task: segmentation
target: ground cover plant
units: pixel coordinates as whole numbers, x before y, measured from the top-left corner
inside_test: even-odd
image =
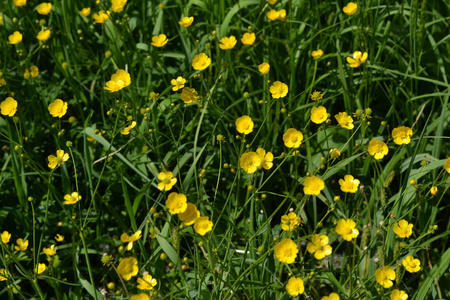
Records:
[[[410,0],[406,1],[200,0],[136,1],[118,0],[66,0],[46,2],[31,0],[0,0],[0,166],[0,299],[392,299],[450,299],[449,197],[450,178],[449,107],[450,5],[447,1]]]

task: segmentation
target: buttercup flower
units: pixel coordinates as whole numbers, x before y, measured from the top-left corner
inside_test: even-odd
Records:
[[[258,65],[258,69],[261,74],[266,75],[270,70],[270,65],[268,63],[264,62],[262,64]]]
[[[19,7],[27,5],[26,4],[27,0],[13,0],[14,5]]]
[[[14,247],[16,251],[26,251],[28,247],[29,243],[29,241],[28,240],[24,241],[22,240],[24,239],[20,238],[16,240],[16,244],[18,244]]]
[[[0,103],[1,114],[3,115],[12,117],[17,111],[18,102],[14,99],[11,97],[7,97],[5,100]]]
[[[126,249],[128,250],[126,251],[131,251],[133,247],[133,243],[138,240],[142,237],[142,232],[141,230],[137,230],[135,233],[130,236],[126,233],[123,233],[121,236],[121,242],[126,243],[128,243]]]
[[[137,122],[136,121],[132,121],[132,123],[130,125],[125,127],[120,133],[123,135],[129,135],[131,131],[137,124]]]
[[[286,147],[291,148],[299,148],[303,139],[303,134],[299,131],[294,128],[290,128],[284,133],[283,138],[283,140]]]
[[[279,15],[278,20],[282,21],[286,21],[287,17],[287,14],[285,9],[282,9],[278,11]]]
[[[5,244],[9,243],[11,236],[11,234],[7,231],[3,231],[1,234],[1,243]]]
[[[57,252],[57,247],[54,246],[56,245],[51,245],[50,248],[45,248],[44,246],[43,250],[44,254],[49,255],[47,256],[52,256],[56,254]]]
[[[168,40],[165,34],[160,34],[160,35],[152,37],[152,41],[151,45],[155,46],[156,47],[162,47],[167,44]]]
[[[194,204],[188,202],[187,204],[187,208],[183,213],[179,213],[178,216],[179,219],[187,226],[194,224],[195,220],[200,217],[200,212]]]
[[[49,164],[48,162],[48,167],[52,169],[56,168],[56,167],[60,166],[70,158],[69,154],[60,149],[56,151],[57,156],[49,155],[48,158]]]
[[[268,3],[271,5],[275,5],[276,4],[278,0],[268,0]]]
[[[231,36],[229,37],[223,37],[220,41],[219,48],[223,50],[228,50],[233,49],[237,42],[237,40],[235,36]]]
[[[244,115],[244,116],[237,118],[235,122],[236,128],[239,133],[242,133],[246,135],[252,132],[253,130],[254,124],[250,116]]]
[[[194,88],[184,87],[180,95],[180,99],[186,104],[192,103],[198,101],[199,98],[198,93]]]
[[[131,296],[130,299],[131,300],[150,300],[150,296],[144,293],[139,293],[141,294]]]
[[[375,159],[381,159],[386,155],[387,155],[389,150],[387,145],[383,142],[379,140],[375,139],[372,139],[369,143],[368,147],[368,151],[370,155],[374,156]]]
[[[311,54],[314,59],[316,60],[320,59],[323,55],[324,54],[323,50],[319,49],[317,50],[313,50]]]
[[[116,92],[124,88],[129,86],[131,83],[131,77],[129,73],[122,69],[120,69],[116,71],[116,73],[111,76],[111,80],[106,83],[106,87],[104,87],[104,89],[110,91],[111,93]]]
[[[253,45],[256,39],[256,37],[255,33],[244,33],[243,37],[241,39],[242,44],[247,45]]]
[[[336,293],[332,292],[334,293],[331,293],[327,296],[322,297],[321,300],[340,300],[340,296]]]
[[[352,68],[356,68],[358,67],[366,61],[368,57],[368,53],[366,52],[362,53],[361,51],[355,51],[352,57],[347,57],[347,62],[351,65],[348,65]]]
[[[94,14],[93,16],[95,23],[100,24],[104,23],[108,20],[110,15],[110,11],[106,11],[106,13],[104,10],[100,10],[99,12]]]
[[[115,12],[119,13],[123,11],[125,4],[126,6],[127,0],[111,0],[111,9],[114,13]]]
[[[211,63],[211,59],[204,53],[200,53],[196,55],[195,55],[193,59],[192,66],[195,70],[203,70],[207,68]]]
[[[37,9],[37,12],[42,15],[47,15],[51,12],[52,6],[52,5],[53,4],[44,2],[39,5]]]
[[[447,157],[449,158],[445,161],[443,166],[445,170],[449,173],[450,173],[450,157]]]
[[[40,274],[44,272],[45,272],[46,268],[46,267],[45,263],[38,263],[38,264],[35,268],[35,273]]]
[[[30,73],[31,77],[35,78],[39,75],[39,71],[38,67],[33,65],[33,66],[30,67]]]
[[[310,96],[311,100],[314,101],[318,101],[323,99],[323,96],[321,91],[314,91]]]
[[[396,145],[409,144],[411,140],[410,137],[413,133],[413,132],[410,127],[400,126],[402,127],[394,128],[392,132],[392,136],[394,139],[394,143],[398,144]]]
[[[91,8],[87,7],[89,8],[84,8],[78,12],[80,13],[80,14],[85,17],[89,16],[91,12]]]
[[[262,161],[260,156],[255,152],[246,152],[241,155],[240,162],[240,166],[246,173],[250,174],[255,173],[257,169],[262,167]]]
[[[256,152],[259,156],[261,160],[261,164],[260,169],[261,167],[267,170],[269,170],[273,165],[273,155],[271,152],[267,152],[262,148],[258,148],[256,151]]]
[[[281,226],[284,231],[290,231],[294,230],[297,226],[301,225],[301,218],[294,213],[295,212],[291,212],[287,215],[283,215],[281,218]]]
[[[291,239],[289,238],[285,238],[277,244],[274,247],[275,256],[278,261],[289,264],[293,263],[295,260],[299,251],[297,244]]]
[[[21,42],[23,37],[21,33],[19,31],[15,31],[13,34],[9,35],[8,39],[10,44],[17,44]]]
[[[158,189],[162,191],[164,190],[167,191],[171,190],[173,186],[177,183],[177,178],[173,178],[173,173],[169,171],[163,172],[165,171],[158,173],[158,178],[161,182],[158,183]]]
[[[49,39],[51,32],[48,28],[47,30],[40,31],[37,36],[37,39],[41,41],[47,41]]]
[[[64,240],[64,236],[60,234],[56,234],[55,239],[57,242],[63,242]]]
[[[357,9],[357,4],[353,2],[349,2],[345,7],[344,5],[343,11],[345,14],[350,15],[354,15],[356,13]]]
[[[392,281],[396,279],[396,274],[394,270],[389,266],[385,266],[381,268],[378,268],[375,272],[376,281],[385,288],[389,288],[393,285]]]
[[[126,281],[128,281],[133,277],[137,275],[139,271],[138,262],[136,258],[132,256],[125,258],[121,259],[117,268],[117,271],[122,278]]]
[[[71,205],[76,203],[81,200],[82,197],[77,193],[79,192],[73,192],[70,194],[66,194],[64,197],[64,204],[67,205]]]
[[[172,90],[174,91],[178,91],[178,90],[183,88],[185,83],[186,83],[186,79],[181,76],[179,76],[175,79],[172,79],[171,82],[172,86],[173,84]]]
[[[157,280],[150,275],[145,275],[141,278],[138,278],[137,281],[138,285],[137,288],[141,290],[153,290],[153,289],[157,284]]]
[[[317,106],[319,107],[313,107],[311,110],[311,116],[310,118],[313,123],[320,124],[326,121],[328,117],[327,111],[325,107],[321,106]]]
[[[53,117],[57,117],[59,118],[63,117],[66,113],[68,108],[68,104],[62,100],[60,99],[56,99],[51,103],[49,104],[48,109],[50,113]]]
[[[314,253],[314,257],[319,260],[323,259],[326,256],[328,256],[332,254],[332,248],[329,244],[328,246],[329,240],[329,239],[326,235],[322,235],[314,234],[311,239],[311,240],[312,241],[307,244],[307,251],[312,254]]]
[[[191,26],[194,20],[194,17],[183,17],[181,21],[179,21],[179,25],[180,25],[187,28],[187,27]]]
[[[336,116],[335,114],[335,118],[339,124],[342,128],[345,128],[350,130],[354,128],[353,120],[352,117],[347,114],[347,112],[339,112]]]
[[[290,277],[286,286],[286,290],[289,294],[290,296],[295,297],[304,292],[304,284],[303,280],[299,277]]]
[[[272,95],[272,97],[276,99],[285,97],[287,95],[288,91],[288,87],[285,83],[278,81],[276,81],[271,85],[269,90]]]
[[[276,20],[280,17],[280,13],[277,11],[273,9],[271,10],[270,11],[266,13],[267,18],[272,21]]]
[[[316,176],[311,176],[304,179],[304,186],[303,190],[306,195],[319,195],[321,191],[325,188],[325,185],[323,180]]]
[[[213,227],[213,222],[209,220],[209,217],[205,216],[207,217],[197,217],[194,223],[194,229],[196,233],[202,236],[211,231]]]
[[[437,194],[438,190],[437,186],[433,186],[430,188],[430,192],[432,196],[435,196]]]
[[[402,263],[405,268],[408,272],[413,273],[420,271],[421,267],[420,268],[420,263],[419,259],[416,259],[412,256],[407,256],[406,258],[402,260]]]
[[[7,273],[6,269],[2,268],[1,270],[0,268],[0,282],[2,281],[6,281],[7,279]]]
[[[352,176],[353,175],[345,175],[344,178],[339,180],[340,187],[343,192],[350,193],[356,193],[359,185],[360,183],[360,181]]]
[[[408,295],[402,290],[394,289],[391,294],[390,297],[391,300],[404,300],[408,299]]]
[[[394,232],[398,237],[403,238],[408,238],[412,233],[413,224],[408,223],[406,220],[403,219],[399,221],[395,223],[394,222],[393,229]]]
[[[331,149],[330,149],[329,153],[331,158],[334,159],[335,159],[341,155],[341,151],[340,153],[339,149],[335,148]]]
[[[336,233],[337,233],[342,236],[343,239],[347,241],[351,241],[352,239],[357,237],[359,235],[359,231],[356,227],[356,222],[351,219],[342,219],[338,220],[337,225],[335,229]]]
[[[185,195],[180,193],[180,194],[173,192],[169,194],[168,198],[165,203],[168,208],[170,213],[173,214],[177,214],[185,212],[187,208],[187,199]]]

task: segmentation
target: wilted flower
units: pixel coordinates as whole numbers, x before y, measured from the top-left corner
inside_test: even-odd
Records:
[[[38,67],[33,65],[33,66],[30,67],[30,73],[31,77],[35,78],[39,75],[39,71]]]
[[[192,103],[198,101],[199,97],[198,93],[194,88],[184,87],[180,95],[180,99],[186,104]]]
[[[314,91],[310,96],[311,100],[314,101],[318,101],[323,99],[323,96],[321,91]]]
[[[133,243],[138,240],[142,237],[142,232],[141,230],[137,230],[135,233],[130,236],[127,233],[123,233],[121,236],[121,242],[126,243],[128,243],[126,249],[129,251],[131,251],[133,247]]]
[[[123,135],[129,135],[131,131],[137,124],[137,122],[136,121],[132,121],[132,123],[130,125],[125,127],[120,133]]]
[[[6,269],[2,268],[1,270],[0,268],[0,282],[2,281],[6,281],[7,279],[7,274],[8,276]]]
[[[64,240],[64,236],[60,234],[56,234],[55,239],[57,242],[63,242]]]

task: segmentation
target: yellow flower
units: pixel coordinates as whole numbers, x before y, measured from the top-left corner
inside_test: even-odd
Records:
[[[289,294],[290,296],[295,297],[304,292],[304,284],[303,280],[299,277],[290,277],[286,286],[286,290]]]
[[[276,4],[278,0],[268,0],[268,3],[271,5],[275,5]]]
[[[340,296],[336,293],[332,292],[334,293],[331,293],[327,296],[322,297],[321,300],[340,300]]]
[[[30,73],[33,78],[35,78],[39,75],[39,71],[38,67],[33,65],[33,66],[30,67]]]
[[[347,62],[351,65],[348,65],[352,68],[356,68],[358,67],[366,61],[368,57],[368,53],[366,52],[362,53],[361,51],[355,51],[352,57],[347,57]]]
[[[195,55],[192,62],[192,67],[196,70],[203,70],[207,68],[211,63],[211,59],[204,53],[200,53],[196,55]]]
[[[335,229],[336,233],[337,233],[342,236],[343,239],[347,241],[351,241],[352,239],[357,237],[359,234],[359,230],[355,228],[356,226],[356,222],[351,219],[342,219],[338,220],[337,225]]]
[[[89,8],[84,8],[78,12],[80,13],[80,14],[85,17],[89,16],[91,12],[91,8],[87,7]]]
[[[156,47],[162,47],[167,44],[168,40],[165,34],[160,34],[160,35],[152,37],[152,41],[151,45],[155,46]]]
[[[376,281],[385,288],[389,288],[393,285],[392,281],[396,279],[396,274],[394,270],[389,266],[385,266],[381,268],[378,268],[375,272]]]
[[[29,241],[28,240],[24,241],[22,241],[24,240],[20,238],[16,240],[16,242],[17,246],[13,247],[16,249],[14,250],[21,251],[26,251],[28,247],[29,243]]]
[[[270,70],[270,65],[268,63],[264,62],[262,64],[258,65],[258,69],[261,74],[266,75]]]
[[[137,124],[137,122],[136,121],[132,121],[132,123],[130,125],[125,127],[120,133],[123,135],[129,135],[131,131]]]
[[[344,178],[339,180],[340,187],[343,192],[350,193],[356,193],[359,185],[360,183],[360,181],[352,176],[353,175],[345,175]]]
[[[391,300],[404,300],[408,299],[408,295],[402,290],[394,289],[391,294],[390,297]]]
[[[60,149],[61,150],[57,150],[56,155],[56,157],[52,155],[49,155],[48,158],[49,164],[48,162],[48,167],[52,169],[56,168],[56,167],[60,166],[70,158],[69,154]]]
[[[303,139],[303,134],[299,131],[294,128],[289,128],[283,135],[283,140],[286,147],[291,148],[299,148]]]
[[[51,103],[49,104],[48,109],[50,113],[53,117],[57,117],[61,118],[62,117],[66,114],[68,107],[68,103],[60,99],[56,99]]]
[[[325,188],[325,185],[323,180],[316,176],[311,176],[304,179],[304,186],[303,190],[306,195],[319,195],[321,191]]]
[[[321,106],[319,106],[311,109],[311,116],[310,118],[313,123],[320,124],[326,121],[328,117],[327,111],[325,107]]]
[[[198,101],[199,98],[198,93],[194,88],[184,87],[180,95],[180,99],[186,104],[192,103]]]
[[[187,208],[183,213],[179,213],[178,216],[179,219],[187,226],[193,225],[195,221],[199,216],[200,218],[200,212],[194,204],[188,202],[187,204]]]
[[[237,118],[235,122],[236,128],[239,133],[242,133],[246,135],[252,132],[253,131],[254,123],[250,117],[246,115],[243,116],[238,118]]]
[[[413,133],[412,129],[408,127],[402,126],[401,127],[395,128],[394,128],[392,132],[392,136],[394,139],[394,143],[398,144],[396,145],[409,144],[411,140],[410,137]]]
[[[312,57],[316,60],[320,59],[323,55],[324,54],[323,50],[320,49],[312,51],[312,54],[311,52]]]
[[[35,268],[35,273],[40,274],[44,272],[45,272],[46,268],[46,267],[45,263],[38,263],[38,264]]]
[[[165,203],[168,208],[170,213],[173,214],[177,214],[185,212],[187,208],[187,199],[185,195],[180,193],[180,194],[173,192],[169,194],[168,198]]]
[[[172,78],[171,83],[174,87],[172,87],[173,92],[174,91],[178,91],[178,90],[183,88],[185,83],[186,83],[186,79],[181,76],[179,76],[175,79],[173,79]]]
[[[7,279],[7,274],[8,276],[6,269],[2,268],[1,270],[0,268],[0,282],[2,281],[6,281]]]
[[[132,256],[125,258],[121,259],[117,268],[117,271],[120,276],[126,281],[128,281],[133,277],[137,275],[139,271],[138,262],[136,258]]]
[[[1,235],[1,243],[6,244],[10,241],[11,235],[8,231],[3,231]]]
[[[282,98],[286,96],[288,92],[288,87],[285,83],[278,81],[276,81],[271,85],[269,90],[272,95],[272,97],[276,99],[278,98]]]
[[[291,239],[290,238],[286,238],[274,246],[274,250],[276,259],[281,262],[284,263],[290,264],[294,262],[296,258],[299,251],[297,244]]]
[[[323,99],[323,96],[321,91],[314,91],[310,96],[311,100],[314,101],[318,101]]]
[[[119,13],[123,11],[123,9],[127,2],[127,0],[111,0],[111,9],[114,13],[115,12]]]
[[[161,182],[158,183],[158,189],[162,191],[164,190],[167,191],[171,190],[173,186],[177,183],[177,178],[173,178],[173,173],[169,171],[165,171],[158,173],[158,178]]]
[[[47,30],[40,31],[37,36],[37,39],[41,41],[47,41],[49,39],[51,32],[48,28]]]
[[[350,130],[354,128],[353,120],[352,117],[347,114],[347,112],[339,112],[335,117],[337,121],[342,128],[345,128]]]
[[[312,241],[307,244],[307,251],[312,254],[314,253],[314,257],[319,260],[320,260],[332,254],[332,248],[329,244],[328,246],[329,240],[329,239],[326,235],[322,235],[314,234],[311,239],[311,240]]]
[[[54,246],[56,245],[51,245],[50,248],[45,248],[44,246],[43,251],[46,255],[51,256],[55,255],[57,252],[57,247]]]
[[[357,9],[357,4],[353,2],[349,2],[345,7],[344,5],[343,11],[345,14],[350,15],[354,15],[356,13]]]
[[[19,7],[24,6],[25,6],[27,1],[25,0],[13,0],[14,5]]]
[[[39,5],[37,9],[37,12],[42,15],[47,15],[51,12],[52,6],[52,4],[50,3],[46,3],[44,2]]]
[[[123,233],[121,236],[121,242],[126,243],[128,243],[126,249],[129,251],[131,251],[133,247],[133,243],[138,240],[142,237],[142,232],[141,230],[137,230],[135,233],[130,236],[129,237],[127,233]]]
[[[150,296],[146,294],[142,293],[139,293],[141,294],[131,296],[130,299],[131,300],[150,300]]]
[[[267,152],[262,148],[258,148],[256,151],[256,152],[259,156],[261,160],[261,162],[260,169],[261,167],[267,170],[271,169],[273,166],[273,155],[271,152]]]
[[[421,267],[420,268],[420,263],[419,259],[416,259],[412,256],[407,256],[406,258],[402,260],[402,263],[405,268],[408,272],[413,273],[420,271]]]
[[[341,152],[338,150],[340,149],[334,148],[330,150],[329,153],[331,158],[334,159],[335,159],[341,155]]]
[[[55,239],[57,242],[63,242],[64,240],[64,236],[59,234],[56,234]]]
[[[301,225],[301,218],[294,213],[295,212],[291,212],[287,215],[283,215],[281,218],[281,223],[282,230],[286,231],[290,231],[294,230],[297,226]]]
[[[104,23],[108,20],[110,15],[110,11],[106,11],[106,13],[104,10],[100,10],[99,12],[94,14],[93,16],[95,23],[100,24]]]
[[[17,111],[18,102],[14,99],[11,97],[7,97],[5,100],[0,103],[1,114],[3,115],[12,117]]]
[[[368,151],[370,155],[374,156],[375,159],[381,159],[386,155],[387,155],[389,150],[387,145],[383,142],[379,140],[375,139],[372,139],[369,143],[368,147]]]
[[[76,203],[81,200],[82,197],[77,193],[79,192],[73,192],[70,194],[66,194],[64,197],[64,204],[67,205],[71,205]]]
[[[445,161],[443,166],[445,170],[449,173],[450,173],[450,157],[447,157],[449,158]]]
[[[210,218],[206,216],[204,217],[197,217],[194,223],[194,229],[196,233],[202,236],[211,231],[213,227],[213,222],[208,219]]]
[[[244,33],[243,37],[241,39],[242,44],[247,45],[253,45],[256,39],[256,37],[255,33]]]
[[[398,237],[403,238],[408,238],[412,233],[413,224],[408,223],[406,220],[403,219],[399,221],[395,223],[394,222],[393,229],[394,232]]]
[[[286,11],[285,9],[282,9],[278,11],[279,15],[278,20],[282,21],[286,21],[287,18]]]
[[[271,10],[270,11],[266,13],[267,18],[272,21],[276,20],[280,17],[280,13],[277,11],[273,9]]]
[[[157,284],[157,280],[150,275],[145,275],[141,278],[138,278],[137,281],[138,285],[137,288],[141,290],[153,290],[153,289]]]
[[[179,25],[180,25],[187,28],[187,27],[191,26],[194,20],[194,19],[193,15],[192,17],[183,17],[181,21],[179,21]]]
[[[122,69],[120,69],[116,71],[116,73],[111,76],[111,80],[106,83],[106,87],[104,87],[104,89],[110,91],[111,93],[116,92],[124,88],[129,86],[131,83],[131,77],[129,73]]]
[[[219,48],[223,50],[228,50],[232,49],[236,45],[237,41],[235,36],[232,36],[228,37],[223,37],[220,41]]]
[[[437,194],[438,190],[437,186],[432,186],[430,190],[431,195],[434,196]]]
[[[21,33],[19,31],[15,31],[13,34],[9,35],[8,39],[10,44],[17,44],[21,42],[23,37]]]
[[[0,87],[4,86],[6,84],[6,80],[5,79],[0,77]]]
[[[240,166],[246,173],[251,174],[257,171],[257,169],[261,168],[262,166],[262,161],[260,156],[255,152],[248,152],[242,154],[240,160]]]

